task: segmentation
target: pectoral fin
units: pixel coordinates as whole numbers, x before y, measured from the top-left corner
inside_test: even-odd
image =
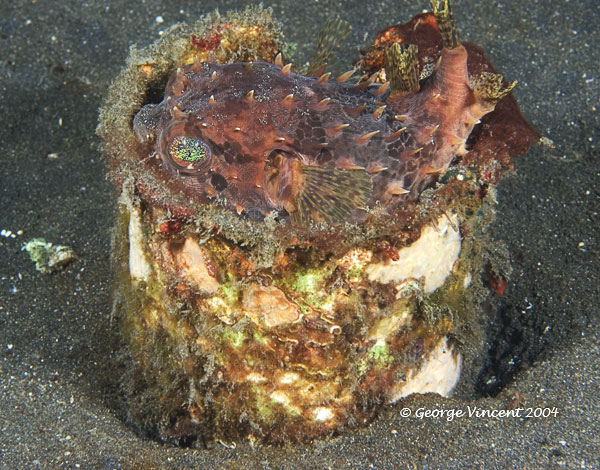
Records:
[[[355,210],[363,208],[371,197],[373,190],[372,179],[365,170],[342,170],[334,168],[326,168],[314,166],[299,165],[301,188],[294,199],[287,208],[293,224],[306,226],[312,221],[322,221],[331,223],[342,222]]]

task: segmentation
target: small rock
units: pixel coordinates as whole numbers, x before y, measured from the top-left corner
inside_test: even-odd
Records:
[[[76,258],[76,254],[70,247],[62,245],[54,245],[42,238],[34,238],[28,242],[23,246],[22,250],[28,252],[31,259],[36,265],[36,270],[45,274],[48,274],[63,268],[71,261]]]

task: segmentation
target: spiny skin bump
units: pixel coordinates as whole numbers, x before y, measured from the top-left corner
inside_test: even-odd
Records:
[[[463,45],[443,50],[436,72],[415,91],[394,94],[382,105],[388,95],[375,96],[370,88],[304,76],[266,62],[223,64],[197,62],[179,69],[171,78],[166,88],[165,98],[159,105],[145,105],[134,120],[134,130],[139,140],[160,155],[155,164],[168,168],[177,184],[191,200],[206,204],[213,196],[232,211],[258,217],[276,210],[291,217],[293,224],[306,225],[312,220],[361,222],[366,216],[364,209],[378,203],[391,210],[414,198],[444,173],[456,155],[464,154],[466,140],[479,119],[493,109],[495,103],[479,97],[468,82],[467,55]],[[173,139],[193,138],[207,147],[206,158],[193,162],[179,160],[169,153]],[[383,169],[376,172],[367,170],[374,167]]]

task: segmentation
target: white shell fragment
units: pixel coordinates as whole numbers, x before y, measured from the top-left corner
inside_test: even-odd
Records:
[[[127,206],[129,213],[129,225],[128,229],[129,239],[129,269],[131,278],[136,281],[148,281],[152,272],[151,266],[149,264],[143,247],[145,242],[142,226],[141,213],[139,206],[133,204],[133,201],[129,200]]]
[[[419,239],[409,246],[398,250],[399,257],[398,261],[393,261],[374,263],[367,266],[366,272],[370,281],[377,281],[381,283],[397,282],[412,278],[417,279],[424,278],[424,293],[431,293],[443,285],[460,253],[461,241],[458,225],[458,215],[443,216],[439,217],[435,224],[424,228]]]
[[[415,393],[425,394],[426,393],[436,393],[447,398],[456,385],[460,377],[462,362],[462,355],[448,344],[447,338],[443,338],[427,357],[419,369],[411,370],[406,379],[406,382],[396,385],[390,394],[389,402],[393,403],[402,398]]]

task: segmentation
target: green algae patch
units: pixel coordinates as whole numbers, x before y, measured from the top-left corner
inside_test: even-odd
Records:
[[[379,341],[374,345],[371,348],[368,353],[368,359],[379,363],[384,366],[387,366],[393,362],[394,358],[389,349],[388,345],[384,342]]]
[[[231,331],[229,330],[223,333],[223,339],[234,348],[237,349],[243,346],[246,336],[243,332],[239,331]]]

